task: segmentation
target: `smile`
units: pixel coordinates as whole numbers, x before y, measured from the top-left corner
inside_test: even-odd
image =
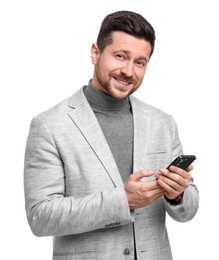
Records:
[[[121,84],[127,86],[133,83],[131,82],[125,81],[118,78],[114,77],[115,80]]]

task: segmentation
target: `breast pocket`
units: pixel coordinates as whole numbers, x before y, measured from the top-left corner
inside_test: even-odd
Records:
[[[166,168],[171,160],[171,150],[168,146],[160,144],[151,144],[148,148],[145,155],[145,162],[144,162],[146,170],[147,169],[155,171],[153,172],[158,172],[161,167]]]

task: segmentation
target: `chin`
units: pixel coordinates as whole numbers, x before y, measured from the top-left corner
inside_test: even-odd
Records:
[[[110,93],[111,96],[117,99],[120,99],[121,100],[126,98],[132,94],[132,92],[117,91],[114,91]]]

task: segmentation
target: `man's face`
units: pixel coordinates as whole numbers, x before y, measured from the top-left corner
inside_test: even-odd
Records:
[[[151,47],[150,43],[142,39],[137,38],[123,32],[112,32],[112,43],[105,48],[101,54],[96,44],[93,44],[91,51],[92,63],[95,65],[93,78],[92,83],[97,89],[110,95],[115,98],[120,99],[124,99],[135,91],[139,88],[143,80],[145,73],[147,65],[149,61],[151,51]]]

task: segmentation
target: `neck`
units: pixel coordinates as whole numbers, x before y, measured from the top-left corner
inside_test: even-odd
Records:
[[[91,81],[89,81],[89,85],[84,88],[84,92],[87,99],[91,105],[103,110],[116,110],[114,111],[123,110],[129,110],[130,108],[130,104],[128,96],[126,99],[119,100],[105,93],[100,91],[92,85]]]

